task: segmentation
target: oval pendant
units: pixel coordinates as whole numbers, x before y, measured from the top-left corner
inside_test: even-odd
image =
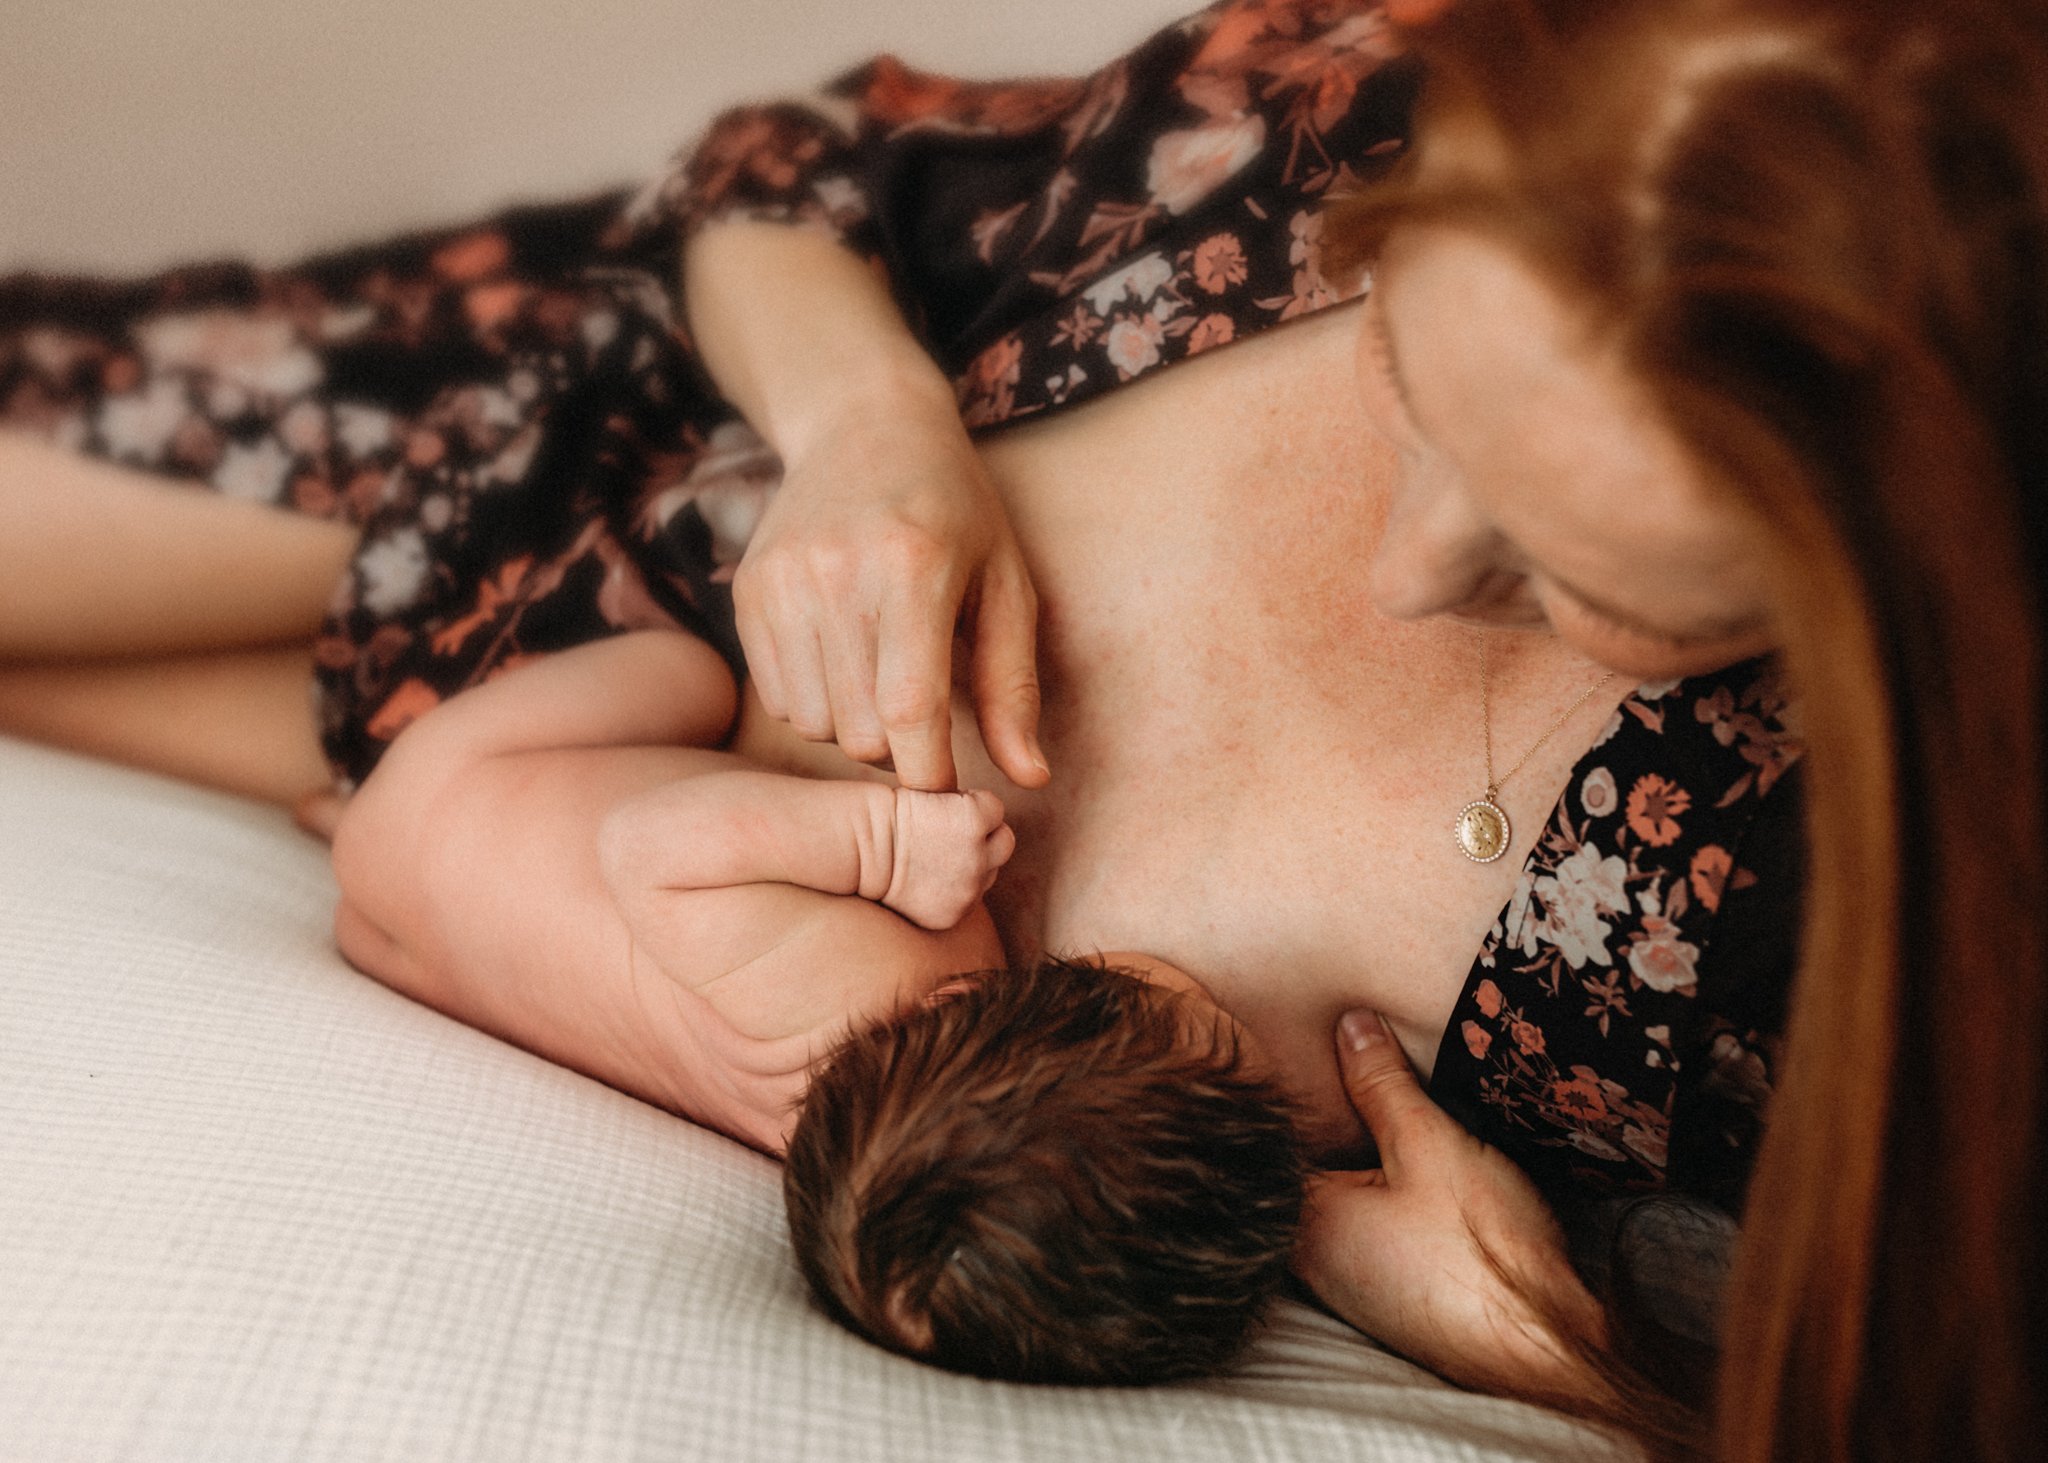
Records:
[[[1489,796],[1468,804],[1462,809],[1453,828],[1459,849],[1467,858],[1480,863],[1490,863],[1499,859],[1507,852],[1511,838],[1511,824],[1505,811]]]

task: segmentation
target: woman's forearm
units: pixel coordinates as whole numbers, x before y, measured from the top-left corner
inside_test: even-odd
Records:
[[[813,441],[837,425],[904,410],[955,412],[951,387],[908,327],[885,282],[855,253],[822,234],[786,225],[734,220],[711,224],[693,237],[685,249],[683,271],[689,328],[702,359],[719,388],[786,461],[800,457]]]

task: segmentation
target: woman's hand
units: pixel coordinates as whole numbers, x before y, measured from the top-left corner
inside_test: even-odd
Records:
[[[949,399],[907,393],[845,411],[805,436],[738,569],[733,585],[738,630],[763,707],[812,741],[833,741],[859,762],[891,761],[902,784],[915,789],[946,792],[957,785],[950,737],[955,629],[967,638],[970,689],[983,741],[995,765],[1019,787],[1042,787],[1050,775],[1037,741],[1036,597],[1002,505]]]
[[[690,331],[716,384],[782,457],[786,476],[737,571],[734,588],[740,638],[763,705],[812,740],[835,741],[857,761],[892,759],[902,784],[923,791],[951,791],[956,783],[950,740],[953,647],[956,627],[968,638],[971,690],[983,740],[995,765],[1019,787],[1042,787],[1050,776],[1037,742],[1036,599],[1004,509],[958,416],[950,384],[908,329],[886,285],[864,261],[832,240],[799,228],[740,220],[706,226],[685,248],[684,288]]]
[[[1600,1384],[1554,1327],[1559,1322],[1595,1346],[1605,1337],[1602,1313],[1567,1262],[1559,1228],[1529,1179],[1502,1154],[1471,1136],[1425,1095],[1397,1044],[1373,1014],[1354,1010],[1338,1026],[1338,1055],[1349,1098],[1375,1139],[1383,1166],[1373,1171],[1324,1173],[1314,1178],[1295,1269],[1326,1305],[1360,1330],[1454,1382],[1475,1389],[1541,1401],[1598,1396]]]

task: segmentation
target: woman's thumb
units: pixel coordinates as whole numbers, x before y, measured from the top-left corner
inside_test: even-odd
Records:
[[[1375,1012],[1361,1008],[1346,1012],[1337,1025],[1337,1057],[1348,1098],[1374,1140],[1384,1167],[1396,1168],[1403,1139],[1438,1112],[1423,1091],[1398,1043]]]

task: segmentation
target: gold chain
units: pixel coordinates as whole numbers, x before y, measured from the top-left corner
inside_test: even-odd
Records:
[[[1488,799],[1497,797],[1502,787],[1525,766],[1536,753],[1592,696],[1617,679],[1618,673],[1610,670],[1578,696],[1541,736],[1505,774],[1496,779],[1493,773],[1490,716],[1490,672],[1487,631],[1479,630],[1482,670],[1482,706]]]

